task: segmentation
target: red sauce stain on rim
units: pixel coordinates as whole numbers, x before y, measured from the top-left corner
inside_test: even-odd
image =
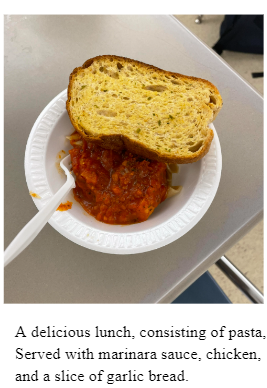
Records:
[[[57,211],[66,211],[72,208],[72,202],[68,201],[65,203],[61,203],[57,209]]]
[[[38,194],[31,191],[29,191],[29,194],[33,197],[39,199],[41,199],[40,195],[38,195]]]

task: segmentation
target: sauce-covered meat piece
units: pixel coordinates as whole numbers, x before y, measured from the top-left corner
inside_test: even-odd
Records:
[[[87,142],[84,140],[70,141],[74,148],[69,151],[71,156],[72,161],[73,171],[76,176],[76,187],[74,190],[74,197],[89,214],[95,217],[99,221],[110,224],[131,224],[147,220],[155,208],[166,198],[167,190],[166,167],[165,163],[150,160],[134,155],[127,151],[120,153],[104,149],[96,144]]]

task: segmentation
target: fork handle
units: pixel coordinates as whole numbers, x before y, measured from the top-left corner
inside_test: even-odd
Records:
[[[68,193],[71,189],[75,187],[75,183],[74,178],[70,175],[65,183],[50,200],[24,227],[18,234],[10,244],[4,253],[4,267],[8,264],[30,244],[39,233],[51,217],[58,207],[63,199]]]

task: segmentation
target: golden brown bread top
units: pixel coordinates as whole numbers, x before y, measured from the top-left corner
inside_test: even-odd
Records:
[[[208,126],[215,118],[222,106],[222,99],[216,87],[208,81],[194,77],[185,76],[177,73],[169,72],[141,62],[126,58],[112,55],[104,55],[87,60],[82,67],[75,68],[71,74],[68,89],[67,111],[74,128],[86,138],[104,147],[118,151],[125,149],[148,158],[171,163],[190,163],[199,160],[208,152],[213,136],[213,132]]]

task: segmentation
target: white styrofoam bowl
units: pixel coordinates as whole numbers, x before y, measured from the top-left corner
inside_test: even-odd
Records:
[[[49,221],[50,225],[60,233],[70,240],[89,249],[107,253],[120,254],[131,254],[149,251],[166,245],[178,239],[195,226],[207,211],[215,196],[220,180],[222,161],[220,143],[214,126],[210,124],[215,134],[209,153],[197,163],[181,165],[179,173],[173,175],[173,184],[182,185],[183,189],[180,194],[166,200],[156,208],[147,221],[133,225],[121,226],[102,223],[86,213],[79,203],[75,201],[72,192],[64,200],[70,200],[73,204],[72,209],[65,212],[56,211]],[[40,195],[41,199],[32,198],[38,209],[41,209],[63,184],[66,179],[65,174],[60,172],[56,164],[59,151],[63,150],[67,152],[71,147],[66,137],[74,131],[65,107],[67,96],[67,90],[64,90],[47,105],[36,120],[28,139],[25,155],[25,171],[27,183],[29,190]]]

